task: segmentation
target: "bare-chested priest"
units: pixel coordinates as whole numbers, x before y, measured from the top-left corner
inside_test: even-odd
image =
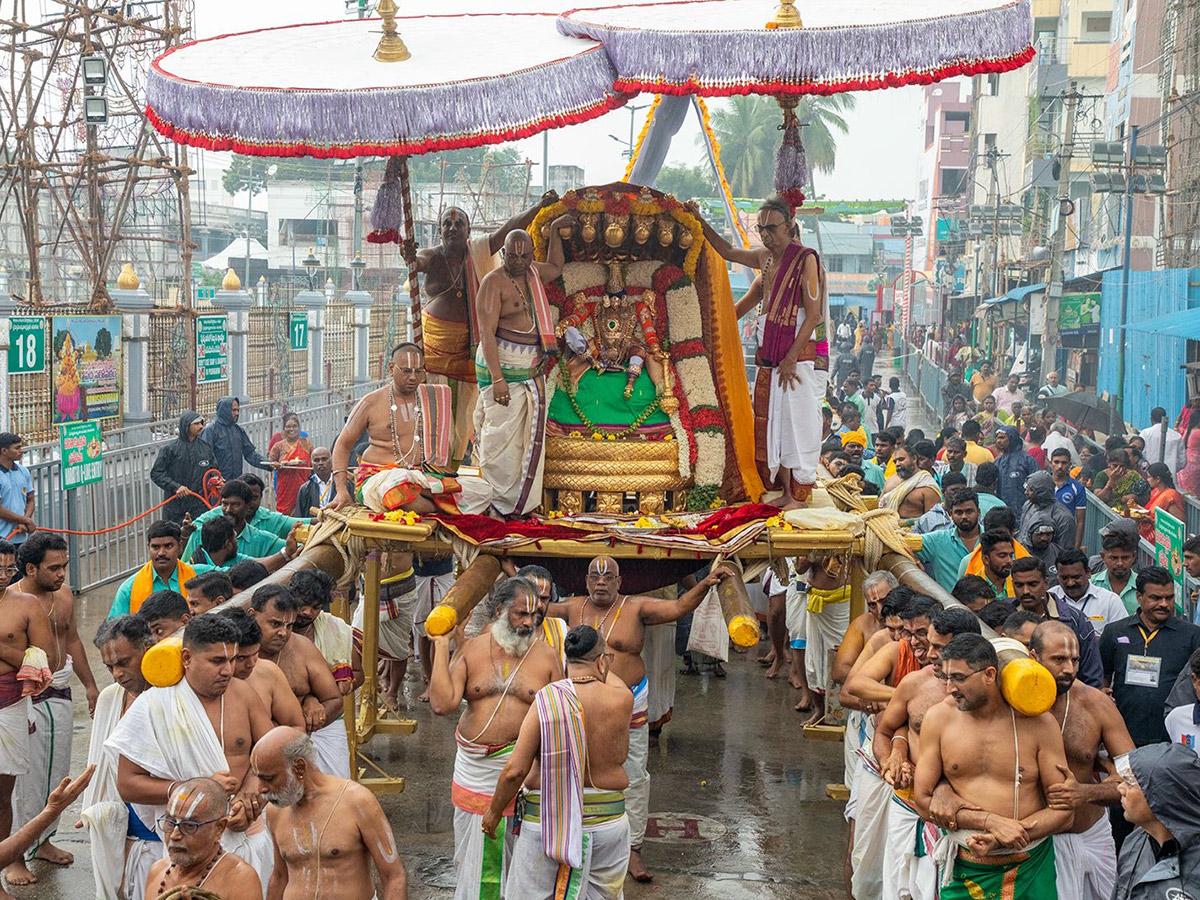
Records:
[[[373,792],[360,784],[324,773],[316,766],[311,738],[299,730],[281,727],[270,731],[254,748],[252,764],[268,806],[266,815],[276,844],[275,864],[267,895],[274,900],[306,900],[317,897],[327,900],[407,900],[407,879],[390,824]],[[371,872],[373,862],[383,888],[376,894]]]
[[[533,899],[575,895],[595,900],[622,899],[629,852],[628,819],[624,811],[624,792],[629,778],[623,767],[628,748],[628,732],[624,725],[632,713],[632,698],[623,681],[610,671],[611,657],[597,629],[577,625],[564,639],[568,678],[543,687],[523,723],[517,745],[504,770],[482,828],[490,835],[498,827],[503,811],[524,784],[528,788],[524,815],[511,869],[508,896]]]
[[[933,793],[944,778],[956,795],[971,801],[957,813],[950,832],[940,841],[935,853],[941,878],[940,900],[965,900],[992,896],[1023,900],[1058,900],[1052,835],[1070,829],[1074,812],[1049,808],[1047,797],[1053,787],[1069,778],[1059,723],[1049,713],[1028,717],[1017,714],[1004,700],[999,685],[1000,663],[992,644],[980,635],[962,634],[953,639],[940,655],[950,702],[935,705],[925,714],[914,784],[915,801],[922,815],[928,817]]]
[[[457,748],[451,792],[454,811],[456,900],[472,900],[501,895],[515,836],[506,829],[497,837],[485,839],[480,823],[491,802],[497,780],[513,748],[523,720],[538,690],[563,676],[558,653],[538,637],[542,614],[536,588],[524,578],[508,578],[495,589],[495,621],[482,633],[466,641],[450,660],[450,635],[433,636],[434,656],[429,695],[433,713],[445,716],[456,714],[464,698],[468,702],[456,729]],[[498,857],[502,863],[497,867],[488,863]]]
[[[66,581],[69,547],[61,535],[37,531],[20,546],[15,559],[23,577],[6,590],[3,602],[17,592],[33,596],[52,630],[52,638],[41,647],[45,650],[52,681],[38,685],[33,697],[29,720],[34,728],[28,739],[29,770],[17,778],[12,796],[13,830],[19,829],[41,812],[46,805],[51,788],[69,774],[72,748],[73,720],[70,678],[73,673],[85,687],[89,714],[94,713],[99,693],[78,631],[73,593]],[[36,859],[58,865],[70,865],[74,855],[50,843],[58,828],[56,820],[26,852],[23,860],[6,867],[4,874],[10,885],[29,884],[37,880],[24,864]]]
[[[452,427],[448,387],[426,384],[425,354],[414,342],[398,343],[390,355],[388,384],[366,395],[355,405],[333,449],[334,479],[337,493],[331,507],[338,508],[356,501],[377,511],[402,509],[423,513],[439,509],[449,512],[476,513],[487,510],[492,491],[483,478],[455,474],[456,464],[451,458]],[[370,442],[361,455],[353,482],[348,465],[354,447],[365,430]]]
[[[475,306],[482,279],[496,266],[495,256],[512,230],[528,228],[540,208],[559,199],[549,191],[537,205],[521,213],[490,234],[472,237],[469,216],[457,207],[446,208],[439,220],[441,244],[418,252],[411,274],[422,273],[425,301],[422,310],[422,331],[429,372],[438,383],[450,385],[454,412],[453,459],[463,459],[471,435],[478,388],[475,379],[475,346],[478,341]]]
[[[229,822],[229,797],[222,785],[212,779],[197,777],[172,785],[167,812],[157,820],[166,843],[167,855],[150,868],[145,887],[145,897],[152,900],[179,887],[201,887],[224,900],[258,900],[264,895],[259,874],[242,859],[222,847],[221,840]]]
[[[312,735],[318,762],[324,772],[349,778],[349,751],[345,726],[341,719],[344,709],[342,696],[323,656],[312,641],[291,631],[301,602],[284,585],[268,584],[257,587],[251,597],[250,608],[262,631],[262,640],[259,651],[260,658],[275,663],[285,675],[293,693],[300,703],[306,730]]]
[[[1050,808],[1074,810],[1074,823],[1069,831],[1054,835],[1054,846],[1060,898],[1067,900],[1110,900],[1116,881],[1117,852],[1106,806],[1119,804],[1121,779],[1110,761],[1131,751],[1135,745],[1113,700],[1103,692],[1078,680],[1080,653],[1077,636],[1068,624],[1051,618],[1037,626],[1030,641],[1031,656],[1047,668],[1056,681],[1057,697],[1052,713],[1061,726],[1066,756],[1073,777],[1048,790]]]
[[[647,767],[649,746],[648,725],[648,684],[645,664],[641,655],[645,640],[646,627],[673,622],[697,608],[712,587],[731,574],[725,567],[716,567],[685,594],[674,600],[620,594],[621,577],[617,561],[608,557],[596,557],[589,565],[587,575],[587,596],[569,598],[549,606],[549,614],[566,619],[570,627],[589,625],[598,630],[613,656],[611,671],[621,678],[630,689],[634,700],[628,756],[624,765],[630,781],[626,796],[626,810],[629,816],[631,849],[628,873],[642,883],[653,878],[642,862],[641,851],[648,815],[650,778]]]
[[[270,837],[259,815],[263,804],[254,785],[245,786],[252,745],[273,726],[255,690],[232,674],[241,633],[230,620],[208,613],[192,618],[184,628],[182,652],[183,677],[177,684],[145,691],[135,699],[104,745],[117,756],[117,788],[121,797],[144,822],[156,821],[167,809],[168,801],[181,782],[200,777],[211,778],[232,798],[228,822],[221,841],[223,847],[249,863],[264,884],[268,881],[274,856]]]
[[[572,216],[561,216],[549,225],[550,241],[547,263],[533,260],[533,240],[527,232],[514,229],[505,240],[503,266],[482,278],[478,298],[479,344],[475,360],[479,397],[474,420],[478,466],[493,489],[492,508],[502,516],[523,516],[541,503],[548,396],[545,387],[545,373],[558,345],[544,284],[560,277],[564,258],[560,227],[572,225]]]
[[[936,871],[930,851],[941,836],[935,825],[921,818],[913,802],[912,776],[920,750],[920,738],[923,721],[930,708],[945,701],[946,694],[939,662],[941,652],[957,634],[981,634],[978,617],[964,607],[950,607],[935,611],[930,618],[925,666],[903,678],[896,687],[894,695],[877,721],[873,742],[875,758],[879,760],[884,780],[893,788],[892,804],[888,807],[887,838],[882,859],[884,900],[899,900],[906,897],[916,900],[937,900]]]
[[[940,502],[941,493],[932,475],[918,467],[915,456],[907,447],[899,445],[891,456],[897,472],[885,484],[879,500],[879,507],[895,510],[902,519],[916,519],[923,515]]]
[[[256,691],[274,725],[284,725],[304,729],[306,723],[300,703],[293,691],[287,678],[277,664],[260,656],[263,634],[256,618],[251,612],[239,607],[222,610],[214,614],[232,621],[238,628],[240,635],[239,644],[233,667],[233,677],[244,681]]]

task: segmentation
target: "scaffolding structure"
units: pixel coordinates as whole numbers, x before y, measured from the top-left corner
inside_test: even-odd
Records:
[[[1168,116],[1165,141],[1168,151],[1167,191],[1158,263],[1165,268],[1180,268],[1200,265],[1200,5],[1193,0],[1168,0],[1164,24],[1161,84],[1164,114]]]
[[[175,295],[188,304],[192,249],[188,192],[189,169],[186,148],[162,139],[149,124],[144,113],[144,84],[152,60],[191,35],[193,0],[0,0],[0,172],[0,261],[12,274],[13,293],[32,306],[74,303],[101,310],[111,305],[107,287],[124,263],[130,262],[154,297]]]

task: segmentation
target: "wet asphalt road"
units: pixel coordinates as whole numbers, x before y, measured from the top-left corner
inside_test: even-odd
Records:
[[[825,784],[842,780],[841,744],[802,738],[794,693],[782,676],[767,683],[752,653],[732,655],[726,680],[706,676],[678,677],[674,719],[665,727],[659,748],[651,750],[651,816],[658,816],[660,840],[647,840],[643,858],[657,876],[652,885],[626,884],[627,898],[675,897],[705,900],[841,899],[845,830],[841,804],[825,797]],[[410,677],[404,691],[413,717],[420,723],[416,735],[377,738],[370,746],[386,769],[407,778],[405,793],[381,797],[408,871],[412,900],[439,900],[453,896],[453,836],[449,788],[454,749],[454,720],[437,718],[416,699],[423,685]],[[11,891],[20,900],[92,897],[93,886],[87,839],[71,827],[78,814],[75,806],[64,815],[56,843],[77,855],[74,866],[60,869],[38,861],[32,865],[40,883]],[[98,592],[79,599],[80,629],[86,644],[109,607],[108,595]],[[84,768],[90,724],[81,690],[76,690],[73,771]],[[111,681],[94,656],[89,655],[102,685]]]

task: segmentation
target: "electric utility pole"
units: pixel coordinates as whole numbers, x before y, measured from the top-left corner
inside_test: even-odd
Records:
[[[1050,372],[1057,369],[1058,311],[1063,292],[1064,275],[1063,270],[1063,259],[1069,217],[1074,212],[1074,204],[1070,198],[1071,170],[1075,147],[1075,123],[1077,102],[1080,98],[1076,82],[1072,81],[1066,97],[1063,147],[1060,154],[1057,190],[1057,200],[1059,207],[1057,226],[1051,245],[1050,268],[1047,281],[1046,312],[1042,342],[1042,353],[1040,381],[1032,387],[1035,394],[1039,385],[1044,384]]]

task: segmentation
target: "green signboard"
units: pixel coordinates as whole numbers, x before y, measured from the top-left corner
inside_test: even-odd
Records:
[[[229,346],[227,322],[227,316],[197,316],[196,323],[196,373],[197,383],[208,383],[229,380]]]
[[[1155,549],[1156,563],[1170,572],[1175,583],[1176,610],[1182,613],[1184,592],[1183,545],[1185,538],[1185,526],[1183,522],[1159,508],[1155,508]]]
[[[1099,327],[1101,308],[1101,294],[1097,292],[1076,294],[1064,294],[1059,300],[1059,331],[1076,331],[1089,327]]]
[[[101,427],[98,421],[68,422],[60,426],[61,464],[61,487],[65,491],[101,481],[103,476]]]
[[[290,349],[295,350],[308,350],[308,331],[307,314],[303,312],[291,312],[290,317]]]
[[[10,343],[8,355],[8,370],[10,374],[22,374],[41,373],[45,371],[46,357],[45,351],[46,339],[46,323],[44,317],[12,317],[10,321]]]

